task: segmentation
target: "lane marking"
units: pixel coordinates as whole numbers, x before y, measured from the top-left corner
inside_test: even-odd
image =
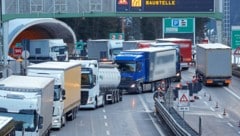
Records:
[[[218,117],[222,119],[224,117],[220,114],[218,114]]]
[[[108,129],[106,132],[107,135],[110,135],[110,133]]]
[[[204,103],[208,106],[209,105],[205,100]]]
[[[104,108],[103,110],[104,114],[106,112]]]
[[[212,107],[209,108],[213,111],[214,111],[216,110]]]
[[[229,122],[227,124],[231,127],[235,127]]]
[[[141,95],[138,95],[139,98],[144,108],[147,112],[147,113],[153,124],[157,130],[158,132],[161,136],[165,136],[165,135],[161,129],[157,124],[152,117],[149,112],[150,111],[143,99]]]
[[[233,91],[226,87],[223,88],[235,97],[240,100],[240,96],[239,96],[233,92]]]
[[[108,125],[108,123],[106,121],[105,124],[106,128]]]
[[[104,119],[107,119],[107,117],[108,116],[104,115]]]

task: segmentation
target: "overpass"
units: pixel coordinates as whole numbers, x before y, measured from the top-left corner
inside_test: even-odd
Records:
[[[24,25],[28,26],[21,30],[31,30],[33,34],[34,30],[42,33],[45,37],[54,38],[59,37],[60,32],[55,30],[63,29],[67,31],[69,36],[68,41],[74,43],[76,39],[71,29],[63,23],[52,20],[49,18],[72,18],[99,17],[164,17],[171,18],[182,17],[180,18],[189,17],[205,17],[212,18],[218,20],[218,26],[217,24],[220,33],[221,32],[221,21],[223,17],[222,10],[222,0],[154,0],[50,0],[28,0],[24,1],[16,0],[0,0],[1,10],[1,24],[0,43],[1,51],[0,51],[5,66],[7,63],[6,56],[8,56],[9,48],[13,46],[14,43],[18,42],[17,37],[20,37],[16,35],[12,37],[9,30],[10,26],[10,22],[16,19],[32,18],[34,23],[31,25]],[[36,20],[36,18],[48,18],[49,22],[45,21],[43,24],[43,19]],[[23,26],[22,22],[18,24]],[[55,29],[49,29],[53,27],[54,25]],[[219,37],[221,37],[219,32]],[[218,38],[220,40],[222,39]]]

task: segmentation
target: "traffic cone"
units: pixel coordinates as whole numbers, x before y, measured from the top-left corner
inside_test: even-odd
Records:
[[[223,115],[225,116],[226,115],[226,111],[224,107]]]
[[[209,101],[212,101],[211,94],[209,97]]]
[[[216,102],[216,104],[215,108],[220,108],[218,106],[218,102]]]

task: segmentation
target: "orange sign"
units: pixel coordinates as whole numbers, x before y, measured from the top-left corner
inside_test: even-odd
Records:
[[[22,48],[20,47],[15,47],[13,50],[14,56],[20,56],[22,53]]]

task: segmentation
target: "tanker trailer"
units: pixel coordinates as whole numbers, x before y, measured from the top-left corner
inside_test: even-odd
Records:
[[[100,91],[105,97],[105,102],[108,103],[112,103],[110,104],[117,102],[122,101],[122,89],[121,91],[118,87],[120,83],[121,77],[120,73],[117,67],[117,65],[109,63],[104,62],[100,62],[99,65],[99,83]]]

